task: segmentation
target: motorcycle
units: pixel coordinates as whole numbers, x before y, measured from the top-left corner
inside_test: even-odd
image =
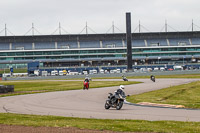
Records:
[[[87,89],[88,91],[89,87],[89,82],[85,81],[84,82],[83,86],[84,84],[83,89],[83,90]]]
[[[125,98],[125,96],[123,97],[119,94],[112,95],[114,94],[110,93],[109,92],[108,99],[106,101],[105,105],[105,109],[109,109],[110,107],[117,108],[115,109],[120,110],[122,108]]]
[[[151,79],[154,83],[155,81],[155,77],[153,77],[155,76],[151,77]]]
[[[125,77],[123,77],[123,81],[127,81],[129,80]]]

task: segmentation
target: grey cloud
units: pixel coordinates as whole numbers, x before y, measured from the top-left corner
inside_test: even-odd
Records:
[[[7,23],[8,28],[16,35],[22,35],[31,27],[31,23],[34,22],[35,26],[44,34],[51,34],[58,26],[59,21],[65,29],[71,33],[79,33],[85,25],[87,20],[89,26],[98,33],[105,33],[111,26],[114,20],[115,24],[120,30],[125,31],[125,14],[127,11],[132,13],[132,30],[136,28],[140,19],[141,23],[151,31],[160,31],[163,26],[166,18],[170,26],[178,30],[187,30],[191,23],[191,19],[194,19],[195,24],[200,25],[200,18],[198,14],[200,11],[199,4],[200,6],[200,1],[196,0],[168,0],[164,1],[158,0],[8,0],[4,1],[0,1],[1,8],[0,9],[0,30],[4,28],[4,24]]]

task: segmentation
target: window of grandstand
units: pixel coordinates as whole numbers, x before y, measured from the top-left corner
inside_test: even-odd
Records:
[[[106,44],[106,48],[115,48],[117,46],[114,44]]]
[[[185,38],[176,38],[178,39],[173,38],[169,39],[171,38],[167,39],[169,40],[170,46],[184,46],[190,44],[189,39]]]
[[[144,40],[132,40],[132,47],[144,47],[145,45],[145,44]]]
[[[24,50],[24,47],[17,47],[14,49],[19,50]]]
[[[0,43],[0,50],[8,50],[9,48],[9,44]]]
[[[62,44],[61,49],[69,49],[71,47],[68,45],[63,45]]]
[[[188,44],[185,42],[178,42],[178,46],[186,46]]]
[[[160,46],[160,43],[151,43],[150,46]]]

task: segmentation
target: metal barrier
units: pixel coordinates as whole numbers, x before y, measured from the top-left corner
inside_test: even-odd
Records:
[[[7,85],[3,86],[5,85],[0,85],[0,93],[3,93],[14,92],[14,85]]]

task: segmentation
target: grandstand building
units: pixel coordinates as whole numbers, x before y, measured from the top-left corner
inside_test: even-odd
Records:
[[[27,67],[27,63],[36,61],[40,62],[40,66],[45,67],[59,67],[82,66],[101,66],[122,65],[126,65],[127,56],[126,41],[126,34],[120,33],[114,34],[90,34],[56,35],[52,35],[18,36],[0,36],[0,68],[7,68],[11,67],[16,68]],[[166,32],[144,33],[132,33],[132,60],[134,65],[144,65],[167,64],[189,64],[196,63],[200,62],[200,32],[194,32]]]

